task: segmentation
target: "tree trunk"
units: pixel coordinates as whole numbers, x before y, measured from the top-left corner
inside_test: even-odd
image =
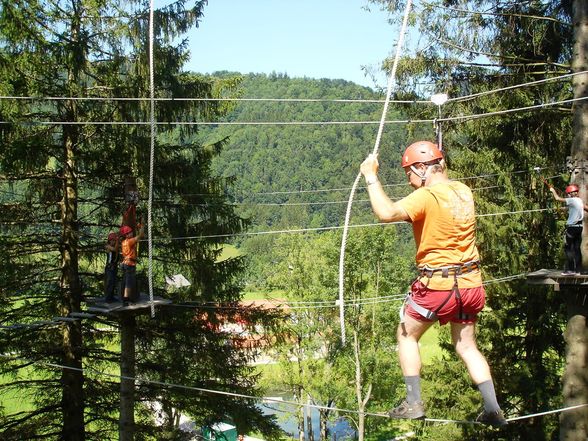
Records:
[[[133,313],[126,313],[121,316],[121,363],[120,368],[121,372],[120,399],[119,439],[119,441],[133,441],[134,437],[134,416],[135,368],[135,342],[136,322]]]
[[[320,408],[319,413],[319,417],[320,433],[319,440],[322,441],[327,441],[328,439],[328,425],[327,427],[328,419],[328,411]],[[331,403],[329,403],[330,407]]]
[[[359,414],[358,415],[358,432],[357,437],[358,441],[364,441],[365,423],[365,416],[364,412],[368,401],[370,400],[372,385],[370,384],[364,398],[362,395],[363,385],[363,380],[361,372],[361,352],[358,333],[354,329],[354,351],[355,357],[356,379],[355,383],[356,387],[356,394]]]
[[[305,409],[303,395],[302,391],[302,387],[298,386],[297,388],[296,397],[300,405],[297,415],[298,419],[298,437],[299,441],[305,441],[305,430],[304,413]]]
[[[312,408],[309,406],[307,406],[307,422],[308,440],[310,441],[314,441],[314,435],[312,421]],[[307,404],[310,405],[311,403],[311,399],[309,394],[307,394]]]
[[[566,344],[566,366],[563,381],[564,407],[588,403],[588,331],[586,318],[588,309],[586,302],[586,291],[568,291],[566,297],[568,316],[568,321],[565,334]],[[588,104],[585,100],[574,103],[573,112],[573,123],[574,135],[572,149],[572,163],[574,168],[571,181],[580,186],[580,195],[586,204],[588,192],[588,180],[586,176],[588,169]],[[574,49],[572,67],[574,72],[588,70],[588,2],[584,0],[573,0]],[[588,437],[588,408],[584,407],[572,411],[564,412],[560,415],[560,441],[585,441]],[[588,74],[573,76],[574,99],[588,96]],[[583,267],[588,270],[588,226],[585,221],[582,245]]]
[[[588,403],[588,324],[586,318],[588,310],[588,290],[566,290],[568,321],[565,334],[566,346],[566,364],[563,382],[564,407],[569,407]],[[588,437],[588,406],[564,412],[560,416],[560,441],[586,441]]]
[[[588,198],[588,180],[586,176],[588,172],[588,101],[578,101],[573,104],[573,129],[574,133],[571,158],[572,172],[571,181],[580,187],[580,197],[586,202]],[[574,42],[572,65],[573,73],[588,70],[588,3],[584,0],[574,0],[573,7]],[[588,96],[588,74],[582,74],[573,76],[573,86],[574,98],[580,98]],[[588,229],[585,221],[582,242],[583,267],[588,269]]]
[[[81,301],[81,289],[78,272],[78,240],[79,234],[77,226],[77,178],[75,172],[75,156],[74,151],[75,137],[68,129],[64,129],[64,149],[65,161],[62,173],[63,186],[62,191],[63,197],[61,201],[61,223],[62,227],[61,244],[61,273],[60,286],[62,294],[60,312],[61,316],[67,316],[72,312],[79,312]],[[84,411],[84,397],[82,363],[82,336],[81,323],[77,322],[63,325],[63,364],[75,369],[64,369],[62,373],[62,405],[63,423],[61,437],[65,440],[85,440]]]

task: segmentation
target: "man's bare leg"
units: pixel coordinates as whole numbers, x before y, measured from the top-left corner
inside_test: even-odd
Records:
[[[456,352],[464,362],[468,370],[470,376],[478,388],[482,396],[484,404],[484,412],[478,417],[478,421],[497,426],[502,426],[507,424],[497,401],[496,395],[489,365],[486,359],[477,347],[475,335],[475,323],[451,323],[451,329],[452,339]]]
[[[422,322],[414,319],[406,314],[403,323],[400,323],[397,331],[397,335],[399,359],[406,386],[407,395],[405,400],[397,407],[390,410],[389,414],[391,418],[421,419],[425,417],[425,412],[421,397],[420,377],[421,361],[418,341],[424,333],[434,322]]]

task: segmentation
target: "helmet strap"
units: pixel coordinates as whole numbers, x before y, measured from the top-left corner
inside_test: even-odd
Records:
[[[420,187],[424,187],[427,179],[429,175],[431,169],[433,165],[429,164],[425,164],[427,165],[427,169],[422,173],[413,165],[410,166],[411,171],[421,178],[421,183]]]

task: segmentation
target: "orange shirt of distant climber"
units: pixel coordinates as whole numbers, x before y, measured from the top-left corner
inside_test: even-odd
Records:
[[[132,238],[127,238],[122,241],[121,248],[122,258],[123,256],[122,264],[129,266],[136,266],[137,256],[137,243],[140,237],[130,237]]]

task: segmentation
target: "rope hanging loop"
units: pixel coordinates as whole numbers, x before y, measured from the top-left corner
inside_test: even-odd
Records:
[[[395,88],[396,71],[398,66],[408,22],[409,14],[411,10],[412,1],[408,0],[405,7],[403,20],[396,48],[396,53],[392,69],[389,76],[388,81],[386,97],[372,155],[377,156],[385,123],[392,92]],[[345,218],[345,222],[343,231],[339,265],[339,299],[341,336],[342,344],[346,344],[344,309],[344,269],[345,251],[351,210],[354,194],[361,178],[361,173],[358,173],[351,190],[348,202]]]

